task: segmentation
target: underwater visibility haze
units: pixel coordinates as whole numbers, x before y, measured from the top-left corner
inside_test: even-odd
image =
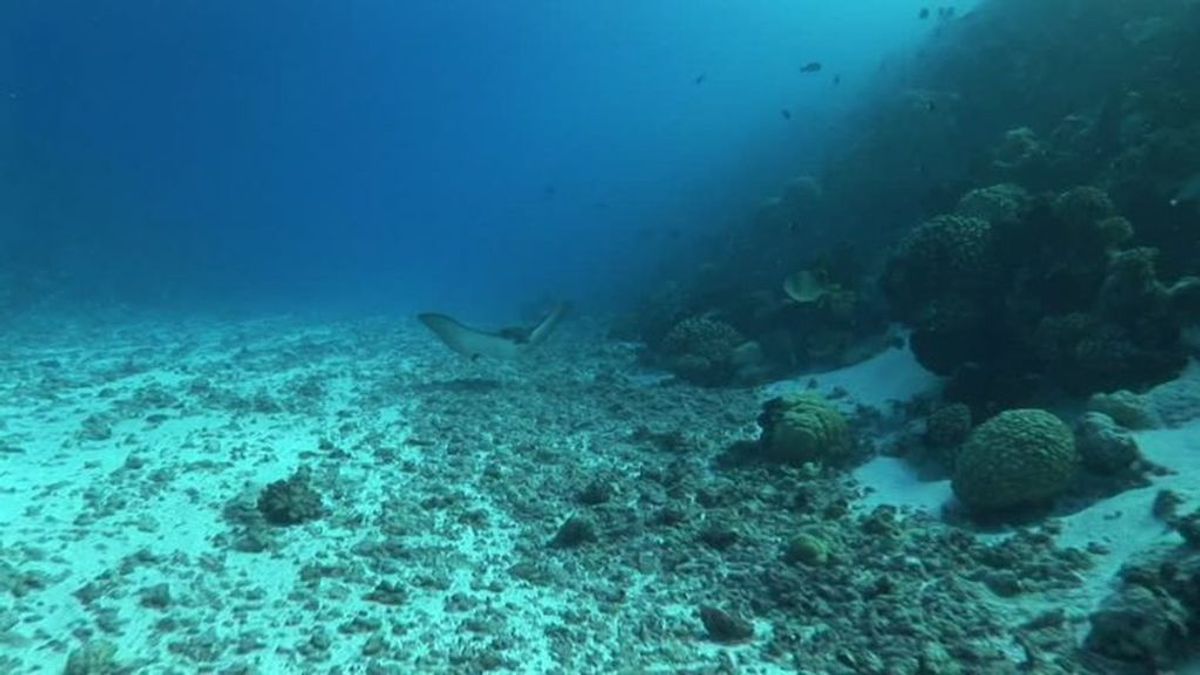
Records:
[[[229,4],[135,2],[85,8],[68,3],[13,3],[5,13],[9,52],[4,105],[9,137],[4,205],[14,238],[44,256],[35,265],[110,300],[208,306],[269,300],[286,306],[356,304],[405,310],[431,302],[484,312],[546,295],[610,297],[641,280],[673,237],[693,236],[741,213],[751,192],[784,169],[813,163],[836,134],[837,119],[881,56],[922,33],[908,9],[868,4],[845,13],[814,3],[569,3],[276,3]],[[804,78],[799,66],[822,58],[844,75],[844,90],[831,87],[830,76]],[[784,125],[778,111],[793,107],[796,122]]]
[[[0,673],[808,673],[823,675],[1200,674],[1200,3],[1195,0],[764,1],[127,2],[94,4],[16,0],[0,5]]]

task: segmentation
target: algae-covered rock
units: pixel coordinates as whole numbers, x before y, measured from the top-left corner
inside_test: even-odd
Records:
[[[1077,448],[1084,465],[1090,469],[1102,474],[1115,474],[1128,469],[1142,457],[1135,439],[1128,431],[1116,423],[1110,416],[1097,412],[1087,412],[1077,423],[1075,432]]]
[[[1152,404],[1143,396],[1127,390],[1119,390],[1109,393],[1096,393],[1089,398],[1087,405],[1089,411],[1103,414],[1112,419],[1116,424],[1131,430],[1139,430],[1152,429],[1161,426],[1161,422]]]
[[[71,652],[63,669],[63,675],[117,675],[128,671],[116,659],[117,648],[112,642],[101,640],[88,642]]]

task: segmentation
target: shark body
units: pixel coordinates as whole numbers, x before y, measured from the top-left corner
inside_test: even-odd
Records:
[[[473,360],[488,358],[511,360],[544,342],[558,325],[567,311],[566,304],[559,304],[536,324],[530,327],[511,327],[492,332],[470,327],[445,314],[435,313],[422,313],[417,316],[418,320],[428,328],[451,350]]]

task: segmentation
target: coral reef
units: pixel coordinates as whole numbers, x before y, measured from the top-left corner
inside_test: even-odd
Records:
[[[1005,411],[983,423],[972,432],[959,454],[952,480],[952,488],[957,498],[974,511],[986,513],[1042,504],[1053,499],[1067,489],[1075,475],[1079,459],[1071,430],[1054,415],[1039,409],[1018,409]]]
[[[762,429],[759,444],[764,457],[787,464],[799,465],[811,462],[826,465],[836,465],[844,463],[852,457],[855,445],[844,416],[820,397],[808,393],[792,396],[776,398],[766,402],[758,421]]]
[[[734,363],[735,350],[746,341],[734,327],[725,322],[707,317],[693,317],[677,323],[664,337],[659,350],[664,356],[666,367],[682,379],[704,386],[716,386],[728,384],[733,380],[736,371]]]
[[[956,462],[959,449],[969,436],[973,423],[970,407],[962,403],[952,403],[940,407],[933,411],[926,419],[924,438],[925,445],[936,453],[937,458],[944,467],[952,470]]]
[[[951,377],[950,395],[986,413],[1021,404],[1042,388],[1053,387],[1075,394],[1151,385],[1175,375],[1186,361],[1181,329],[1196,317],[1183,310],[1187,304],[1173,299],[1186,285],[1167,286],[1158,280],[1155,250],[1143,247],[1118,249],[1132,234],[1132,225],[1116,214],[1113,202],[1105,192],[1092,186],[1078,186],[1062,192],[1029,198],[1016,186],[1000,185],[968,193],[960,202],[959,215],[935,217],[908,233],[890,255],[880,283],[896,317],[913,328],[911,344],[919,361],[933,372]]]

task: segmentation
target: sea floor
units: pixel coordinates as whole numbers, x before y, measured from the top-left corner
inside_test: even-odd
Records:
[[[1149,514],[1157,490],[1168,487],[1200,505],[1200,423],[1139,434],[1145,455],[1173,471],[1140,488],[1018,533],[969,534],[938,519],[950,493],[946,480],[920,480],[903,460],[882,454],[848,475],[731,462],[729,447],[755,438],[759,404],[784,389],[815,388],[831,394],[881,450],[902,426],[900,402],[938,386],[903,350],[892,350],[846,370],[754,389],[715,392],[676,384],[638,367],[635,349],[577,329],[518,364],[475,363],[446,352],[415,322],[393,318],[350,322],[280,318],[218,321],[159,316],[84,321],[37,317],[11,327],[0,342],[0,673],[624,673],[683,672],[936,673],[1087,672],[1074,653],[1090,613],[1113,588],[1113,575],[1129,557],[1179,540]],[[262,489],[303,469],[322,501],[319,517],[293,526],[270,525],[255,508]],[[723,611],[731,626],[720,643],[699,619],[702,607]],[[800,533],[810,542],[802,562],[788,554]]]

